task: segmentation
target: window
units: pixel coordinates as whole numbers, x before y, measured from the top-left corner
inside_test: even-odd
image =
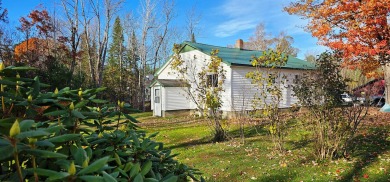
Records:
[[[301,75],[295,75],[293,82],[295,84],[297,84],[301,79]]]
[[[211,74],[207,75],[207,86],[210,87],[218,87],[218,74]]]
[[[276,82],[276,75],[272,74],[269,74],[268,77],[269,77],[269,81],[273,84],[277,83]]]
[[[159,89],[155,89],[154,102],[155,103],[160,103],[160,90]]]

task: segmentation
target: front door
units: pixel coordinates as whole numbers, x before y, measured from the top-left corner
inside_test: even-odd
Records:
[[[154,115],[157,116],[162,116],[161,113],[161,96],[160,89],[155,89],[154,92]]]

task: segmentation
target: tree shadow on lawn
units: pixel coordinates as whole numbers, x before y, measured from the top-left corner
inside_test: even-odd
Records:
[[[182,148],[186,148],[194,146],[208,144],[215,143],[213,140],[213,136],[211,135],[195,140],[192,140],[175,145],[168,147],[170,149]],[[263,128],[247,128],[244,130],[246,139],[248,137],[252,137],[260,135],[265,135],[269,132],[267,130],[262,127]],[[237,130],[227,131],[227,135],[232,139],[241,137],[240,136],[240,131],[238,128]]]
[[[197,125],[201,122],[198,120],[189,120],[171,119],[161,119],[157,120],[153,120],[153,122],[141,122],[136,124],[144,128],[170,128],[172,127],[177,128],[194,127],[192,126]]]
[[[264,125],[260,125],[256,126],[250,126],[249,128],[247,127],[244,128],[244,137],[247,138],[253,137],[256,136],[264,136],[268,134],[269,132],[264,127]],[[240,138],[241,132],[240,128],[235,130],[227,131],[228,136],[232,138]]]
[[[296,150],[301,149],[307,147],[311,142],[312,144],[313,140],[307,139],[300,139],[302,140],[294,141],[287,141],[286,143],[291,146],[291,150]]]
[[[192,140],[175,145],[174,145],[167,147],[167,149],[171,149],[169,150],[180,148],[188,148],[194,146],[207,144],[214,143],[211,136],[207,136],[209,137],[204,137],[200,139],[194,140]]]
[[[386,140],[390,133],[389,134],[388,128],[371,128],[372,132],[366,136],[360,135],[356,136],[352,141],[354,146],[355,146],[352,150],[352,157],[360,159],[355,162],[353,169],[343,177],[340,181],[347,182],[354,181],[354,175],[359,177],[363,176],[362,172],[365,167],[378,160],[378,156],[390,150],[390,141]],[[367,177],[370,181],[374,179],[378,179],[373,181],[382,181],[381,179],[387,179],[383,181],[387,181],[388,181],[388,177],[385,173],[383,176],[379,175],[371,177]]]

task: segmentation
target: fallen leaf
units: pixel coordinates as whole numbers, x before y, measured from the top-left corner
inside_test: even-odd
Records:
[[[369,177],[369,175],[368,174],[364,174],[363,177],[364,178],[368,179]]]

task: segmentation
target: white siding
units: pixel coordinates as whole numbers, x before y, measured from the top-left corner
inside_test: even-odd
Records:
[[[159,75],[158,74],[158,79],[177,79],[177,75],[174,69],[173,71],[170,64],[169,64],[164,68],[162,68],[162,69]],[[169,62],[171,61],[170,59]]]
[[[250,67],[232,66],[231,68],[232,76],[231,80],[232,84],[232,90],[231,88],[232,96],[232,107],[234,111],[237,111],[252,110],[252,100],[254,99],[254,95],[258,92],[256,87],[252,84],[251,83],[250,79],[246,78],[245,75],[250,71],[254,71],[254,68]]]
[[[210,60],[210,56],[201,52],[197,50],[196,50],[191,51],[183,53],[179,53],[183,61],[184,60],[189,70],[193,69],[195,71],[200,71],[200,69],[206,65]],[[182,77],[178,74],[177,71],[173,70],[170,63],[173,59],[170,59],[166,66],[162,68],[158,76],[158,79],[177,79]]]
[[[221,110],[226,111],[233,111],[232,108],[233,108],[232,101],[232,71],[231,67],[226,65],[227,64],[223,64],[223,68],[226,72],[225,73],[226,78],[224,83],[223,86],[224,90],[221,94],[221,98],[222,104]]]
[[[259,88],[256,85],[252,84],[250,79],[246,78],[246,74],[251,71],[255,71],[255,67],[243,66],[232,66],[232,90],[231,88],[233,111],[253,110],[253,105],[252,101],[255,97],[255,94],[259,92]],[[299,75],[303,74],[304,70],[280,69],[274,71],[279,71],[281,78],[283,74],[287,77],[284,84],[279,84],[282,91],[282,100],[279,104],[279,108],[284,108],[289,107],[294,104],[298,102],[297,98],[293,96],[292,86],[295,75]],[[270,98],[268,98],[266,102],[270,102]]]
[[[166,91],[165,87],[161,87],[161,100],[160,98],[161,102],[161,107],[162,109],[160,110],[165,111],[166,109],[167,98],[166,95]]]
[[[196,109],[190,107],[190,102],[185,95],[185,93],[182,88],[178,87],[165,87],[164,90],[165,90],[164,101],[163,106],[164,104],[164,110],[172,110],[191,109]]]

